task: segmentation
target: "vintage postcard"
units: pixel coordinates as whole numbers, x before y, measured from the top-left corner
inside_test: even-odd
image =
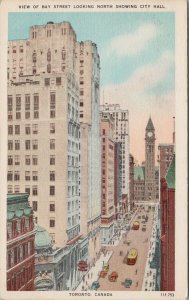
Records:
[[[0,299],[105,299],[172,299],[183,300],[187,298],[187,110],[186,1],[134,1],[90,1],[44,1],[2,0],[0,4],[0,62],[1,82],[0,121],[1,211],[0,252],[1,256],[0,275]]]

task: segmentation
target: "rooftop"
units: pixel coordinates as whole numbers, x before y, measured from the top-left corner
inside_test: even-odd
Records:
[[[134,166],[134,180],[145,180],[145,167],[141,166]]]
[[[155,130],[153,123],[151,119],[151,116],[148,121],[148,123],[146,127],[146,130]]]
[[[167,172],[166,179],[168,187],[168,188],[175,189],[175,154],[174,154],[168,170]]]

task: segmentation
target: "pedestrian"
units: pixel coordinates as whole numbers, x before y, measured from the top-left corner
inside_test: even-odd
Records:
[[[84,290],[84,286],[82,286],[82,290]]]
[[[137,270],[136,268],[135,273],[137,276]]]
[[[138,287],[138,280],[136,283],[136,287]]]

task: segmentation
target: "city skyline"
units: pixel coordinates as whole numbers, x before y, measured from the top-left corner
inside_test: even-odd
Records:
[[[9,16],[9,39],[27,38],[29,27],[33,25],[44,24],[48,21],[60,22],[63,21],[69,21],[73,26],[77,33],[78,40],[93,40],[97,45],[101,61],[101,104],[106,102],[111,104],[115,103],[120,104],[123,109],[128,109],[130,117],[130,151],[140,164],[144,159],[144,139],[145,125],[150,115],[155,125],[157,134],[156,147],[156,159],[158,144],[165,141],[172,142],[174,107],[175,90],[174,81],[174,13],[138,13],[138,17],[136,20],[136,13],[76,13],[22,13],[22,18],[18,18],[18,13],[11,13]],[[111,20],[113,30],[109,30],[108,22]],[[164,129],[166,126],[166,133]]]

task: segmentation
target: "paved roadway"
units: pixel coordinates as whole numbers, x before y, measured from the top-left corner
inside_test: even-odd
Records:
[[[126,238],[122,236],[122,238],[117,246],[107,246],[107,249],[113,251],[113,255],[109,261],[109,267],[110,265],[109,271],[106,277],[99,279],[100,287],[98,290],[105,291],[126,291],[124,290],[133,291],[138,291],[142,290],[143,279],[144,275],[146,262],[148,253],[150,238],[152,233],[153,217],[154,213],[150,210],[148,214],[148,221],[146,224],[146,232],[141,231],[142,223],[139,230],[133,230],[131,229],[128,233]],[[138,257],[135,265],[128,265],[122,262],[126,255],[127,251],[132,248],[136,248],[138,251]],[[116,282],[110,282],[108,279],[108,275],[110,275],[112,271],[118,272],[118,278]],[[132,280],[132,284],[130,288],[126,288],[121,284],[126,278],[130,278]],[[136,215],[135,221],[138,215],[146,215],[146,212],[139,210]],[[129,240],[131,241],[130,245],[124,244],[125,239]],[[120,251],[123,251],[123,255],[120,257]],[[137,269],[137,274],[135,273]]]

